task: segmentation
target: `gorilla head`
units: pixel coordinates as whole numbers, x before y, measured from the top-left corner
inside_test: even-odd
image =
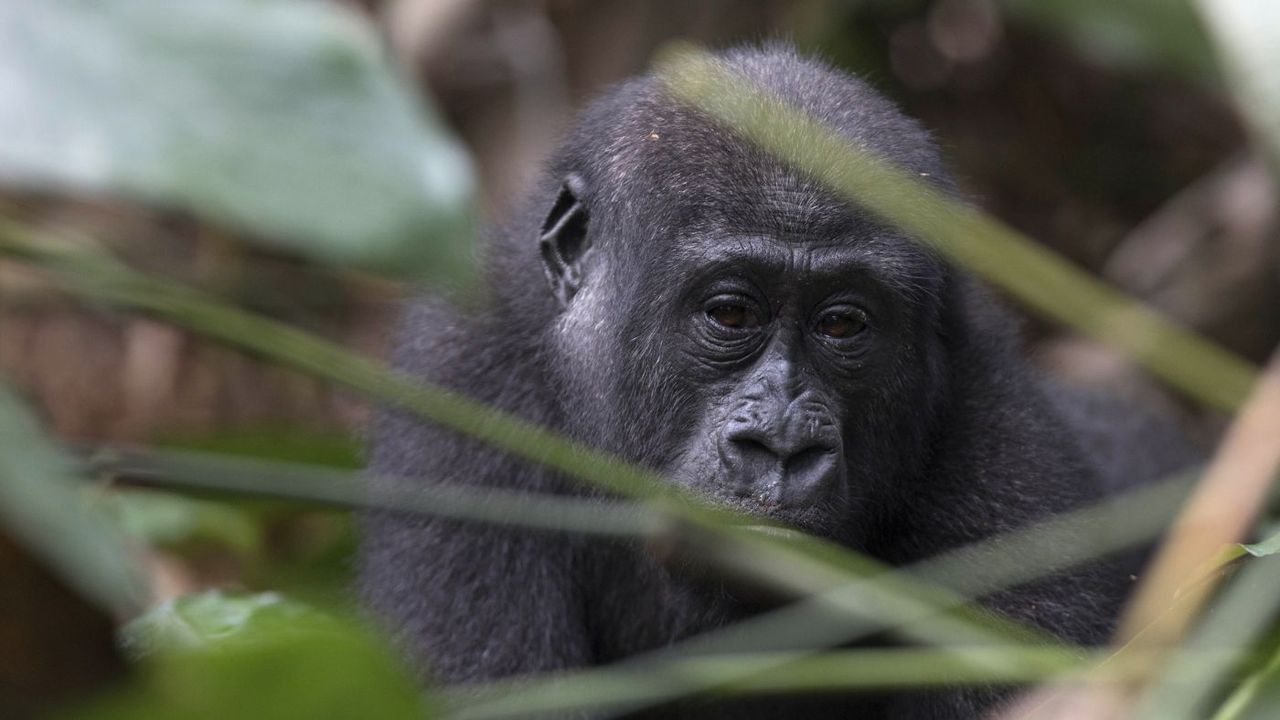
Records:
[[[656,468],[676,481],[752,513],[763,513],[815,532],[839,536],[859,527],[851,518],[866,509],[880,482],[924,458],[924,438],[940,388],[939,305],[948,281],[940,262],[895,230],[879,224],[823,186],[692,109],[673,102],[657,79],[643,79],[621,87],[585,113],[553,167],[557,188],[540,231],[540,254],[560,313],[549,329],[560,401],[571,430],[585,440]],[[926,134],[861,83],[797,59],[785,64],[752,54],[728,54],[721,62],[870,150],[936,181],[946,181],[935,150]]]

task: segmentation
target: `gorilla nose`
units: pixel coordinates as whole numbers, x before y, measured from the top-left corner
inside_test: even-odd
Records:
[[[839,450],[836,442],[808,434],[772,434],[753,428],[740,428],[729,434],[724,452],[726,463],[736,481],[736,491],[741,496],[752,496],[767,503],[787,506],[808,504],[832,489],[838,479],[839,463]]]

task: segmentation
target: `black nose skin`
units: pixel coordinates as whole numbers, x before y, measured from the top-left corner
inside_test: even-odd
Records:
[[[839,478],[841,454],[838,441],[829,434],[811,433],[814,423],[778,423],[771,430],[756,424],[732,423],[722,438],[721,457],[729,478],[738,496],[755,498],[763,504],[793,507],[810,505],[834,490]]]

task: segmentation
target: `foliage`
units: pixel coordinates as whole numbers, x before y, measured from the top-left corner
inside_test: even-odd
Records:
[[[108,495],[99,502],[113,517],[125,533],[153,547],[172,548],[205,542],[225,546],[242,555],[251,557],[260,552],[262,543],[258,527],[247,514],[231,505],[166,492],[123,490]]]
[[[116,611],[128,612],[136,609],[141,600],[141,579],[121,532],[97,511],[89,506],[74,477],[72,466],[43,434],[32,417],[8,388],[0,384],[0,516],[5,528],[45,558],[68,583],[89,597]]]
[[[76,718],[405,717],[442,713],[475,718],[642,706],[698,692],[745,692],[1059,679],[1081,673],[1152,681],[1144,711],[1158,717],[1188,716],[1223,696],[1218,718],[1264,717],[1280,708],[1280,654],[1257,638],[1280,601],[1275,565],[1280,536],[1227,548],[1196,582],[1240,570],[1164,674],[1153,657],[1123,648],[1109,657],[1090,656],[974,610],[969,600],[1158,535],[1188,488],[1184,479],[915,567],[892,570],[852,551],[774,528],[747,528],[743,518],[672,490],[654,475],[438,387],[426,386],[316,336],[241,310],[178,283],[140,273],[95,250],[71,249],[58,237],[0,219],[0,254],[41,270],[85,298],[158,318],[364,394],[581,478],[634,502],[619,506],[451,488],[407,488],[390,477],[363,484],[351,472],[352,452],[207,442],[202,453],[154,451],[89,454],[78,463],[46,437],[14,396],[0,387],[0,522],[76,588],[125,617],[141,605],[140,554],[208,545],[251,559],[270,553],[272,513],[187,492],[250,493],[344,507],[376,506],[552,529],[634,535],[689,544],[717,563],[798,598],[795,604],[700,640],[699,655],[678,646],[635,665],[449,692],[447,707],[429,706],[378,635],[336,611],[328,615],[277,594],[199,593],[161,603],[123,628],[122,641],[139,660],[137,682],[70,714]],[[0,2],[0,180],[14,187],[72,193],[116,193],[227,224],[273,246],[332,263],[350,263],[411,279],[461,280],[472,271],[466,238],[472,182],[467,162],[430,114],[430,105],[407,94],[367,27],[335,6],[292,0],[153,0]],[[1248,396],[1255,369],[1081,274],[998,222],[957,206],[833,139],[823,128],[730,79],[700,71],[697,61],[669,76],[676,92],[795,164],[829,172],[833,184],[1044,313],[1128,350],[1190,396],[1227,410]],[[1077,14],[1066,3],[1009,1],[1008,5],[1053,24],[1110,58],[1139,56],[1206,69],[1205,36],[1184,4],[1167,13],[1148,2],[1093,3]],[[1200,4],[1259,132],[1276,146],[1276,67],[1263,23],[1240,23],[1237,9],[1268,12],[1257,0]],[[1053,541],[1066,526],[1141,513],[1124,534],[1065,551]],[[926,647],[909,650],[821,651],[893,627]],[[114,489],[86,495],[77,476],[97,473],[168,485],[185,493]],[[786,654],[742,652],[752,641],[785,636],[810,649]],[[284,575],[266,572],[260,580],[279,588]]]
[[[276,720],[355,717],[394,720],[432,715],[413,680],[401,669],[389,650],[365,629],[271,594],[230,596],[214,591],[165,602],[123,628],[123,640],[130,649],[147,657],[140,680],[133,686],[66,715],[77,720],[214,719],[249,717]]]
[[[263,239],[330,262],[354,263],[414,278],[455,279],[470,272],[468,217],[472,178],[467,158],[431,115],[428,101],[408,95],[367,27],[333,5],[295,0],[116,0],[112,1],[0,2],[0,179],[11,185],[127,194],[178,207],[252,232]]]

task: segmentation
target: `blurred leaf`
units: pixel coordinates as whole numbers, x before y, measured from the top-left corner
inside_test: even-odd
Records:
[[[724,655],[700,653],[664,662],[627,662],[541,678],[516,677],[449,690],[444,700],[454,706],[450,716],[456,720],[529,720],[533,718],[562,718],[583,711],[599,711],[605,718],[628,714],[640,707],[698,691],[720,696],[850,691],[868,689],[1015,683],[1065,678],[1081,674],[1102,659],[1099,654],[1073,649],[1024,646],[925,648],[868,648],[817,653],[789,652],[740,652]],[[1133,663],[1110,668],[1109,678],[1131,676]]]
[[[101,513],[88,506],[82,493],[83,484],[73,479],[73,468],[39,430],[34,420],[7,387],[0,383],[0,519],[16,539],[50,564],[69,585],[113,611],[130,612],[138,606],[144,591],[142,582],[123,538]]]
[[[248,566],[243,580],[248,587],[270,588],[286,593],[293,598],[328,608],[347,608],[356,605],[356,599],[351,591],[354,581],[354,559],[358,553],[358,544],[353,520],[349,512],[318,511],[296,516],[272,528],[272,546],[261,562]]]
[[[510,522],[538,528],[623,536],[649,537],[673,531],[669,517],[656,508],[584,498],[449,483],[425,485],[410,478],[370,475],[362,471],[312,464],[255,459],[251,457],[167,449],[102,448],[87,459],[94,471],[136,482],[200,491],[219,491],[307,501],[348,508],[370,507],[490,522]]]
[[[256,555],[261,549],[261,533],[258,524],[250,514],[228,503],[193,498],[166,492],[129,490],[113,492],[101,498],[100,502],[105,509],[114,515],[125,532],[151,545],[170,548],[198,543],[213,543],[222,545],[241,555]]]
[[[1272,0],[1198,0],[1198,5],[1215,39],[1241,106],[1255,129],[1269,148],[1274,161],[1280,165],[1280,4]]]
[[[303,463],[334,468],[357,469],[363,468],[360,442],[350,434],[320,431],[297,427],[268,427],[220,428],[216,433],[199,435],[182,435],[161,438],[155,445],[164,448],[172,448],[268,460]]]
[[[1188,0],[1000,0],[1009,12],[1062,36],[1084,54],[1104,63],[1134,67],[1172,67],[1192,76],[1205,78],[1214,77],[1214,64],[1210,44]]]
[[[205,649],[224,642],[257,642],[264,633],[299,632],[330,622],[323,614],[301,603],[290,601],[276,593],[235,595],[216,590],[211,590],[177,598],[161,603],[123,627],[121,631],[122,643],[137,657],[178,650]]]
[[[0,0],[0,181],[42,189],[122,192],[186,209],[331,262],[352,263],[414,277],[455,278],[470,272],[469,223],[473,178],[467,157],[391,71],[375,37],[357,16],[334,4],[296,0],[48,0]]]
[[[1280,716],[1280,647],[1264,666],[1248,676],[1231,694],[1214,716],[1212,720],[1256,720],[1273,719]]]
[[[1241,563],[1231,582],[1213,601],[1212,609],[1204,615],[1198,626],[1165,663],[1161,677],[1147,689],[1133,717],[1142,720],[1189,720],[1210,717],[1216,691],[1233,678],[1234,673],[1273,618],[1280,596],[1280,557],[1261,557]]]
[[[165,603],[127,627],[124,635],[132,649],[150,654],[139,683],[69,716],[83,720],[211,719],[312,720],[325,718],[402,719],[429,717],[416,682],[399,666],[389,648],[358,625],[327,615],[274,594],[232,596],[217,592],[206,592]]]
[[[1280,533],[1253,544],[1230,543],[1221,547],[1215,555],[1199,565],[1189,576],[1189,580],[1183,582],[1174,594],[1175,599],[1181,596],[1189,589],[1218,576],[1246,556],[1261,558],[1280,552]]]
[[[1276,534],[1256,543],[1250,544],[1245,544],[1240,546],[1245,552],[1256,557],[1264,557],[1280,553],[1280,533]]]

